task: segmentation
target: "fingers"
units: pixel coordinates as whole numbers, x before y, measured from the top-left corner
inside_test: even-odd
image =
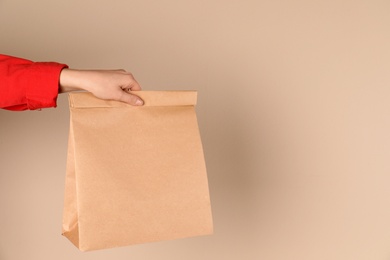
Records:
[[[120,80],[118,82],[121,87],[120,86],[121,92],[117,100],[120,101],[136,106],[141,106],[144,104],[143,100],[139,97],[129,92],[134,91],[142,90],[139,84],[135,79],[131,73],[126,71],[122,69],[118,70],[115,71],[118,72],[122,75]]]
[[[129,87],[126,87],[129,89],[133,91],[136,91],[141,90],[141,87],[139,83],[137,82],[132,74],[128,72],[124,72],[124,73],[127,77],[126,81]]]
[[[131,73],[126,72],[125,74],[127,75],[128,79],[128,87],[124,88],[121,97],[120,101],[125,102],[129,104],[137,106],[141,106],[144,104],[143,100],[139,97],[131,93],[128,92],[132,91],[136,91],[141,90],[141,88],[139,84],[135,79]]]
[[[127,103],[131,105],[138,106],[142,106],[144,104],[143,100],[139,97],[133,94],[122,91],[122,95],[120,96],[119,101],[121,101]]]
[[[141,87],[138,82],[134,79],[134,83],[133,84],[130,88],[130,90],[135,91],[137,91],[141,90]]]

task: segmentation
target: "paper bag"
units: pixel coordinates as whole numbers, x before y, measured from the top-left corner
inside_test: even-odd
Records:
[[[69,95],[70,117],[70,126],[63,221],[63,235],[82,251],[94,250],[157,241],[167,240],[211,234],[213,229],[207,177],[201,141],[196,118],[195,108],[197,93],[193,91],[136,91],[145,102],[145,106],[133,106],[120,102],[97,99],[91,93],[73,93]]]

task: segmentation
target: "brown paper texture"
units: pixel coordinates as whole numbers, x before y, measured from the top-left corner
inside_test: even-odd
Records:
[[[63,235],[82,251],[94,250],[143,243],[211,234],[213,230],[208,184],[203,152],[195,110],[197,94],[195,91],[136,91],[145,102],[144,106],[138,107],[115,101],[99,100],[89,93],[69,93],[70,124],[63,224]]]

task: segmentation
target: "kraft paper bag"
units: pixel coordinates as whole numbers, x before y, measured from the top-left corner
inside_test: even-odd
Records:
[[[82,251],[102,249],[151,242],[211,234],[213,230],[208,184],[205,163],[195,110],[197,95],[196,91],[139,91],[135,93],[144,100],[145,106],[133,106],[120,102],[97,99],[91,93],[69,93],[70,125],[63,223],[63,235]]]

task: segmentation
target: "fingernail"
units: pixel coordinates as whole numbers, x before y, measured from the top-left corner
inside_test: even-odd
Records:
[[[144,104],[144,102],[142,100],[138,99],[137,99],[135,103],[137,106],[140,106]]]

